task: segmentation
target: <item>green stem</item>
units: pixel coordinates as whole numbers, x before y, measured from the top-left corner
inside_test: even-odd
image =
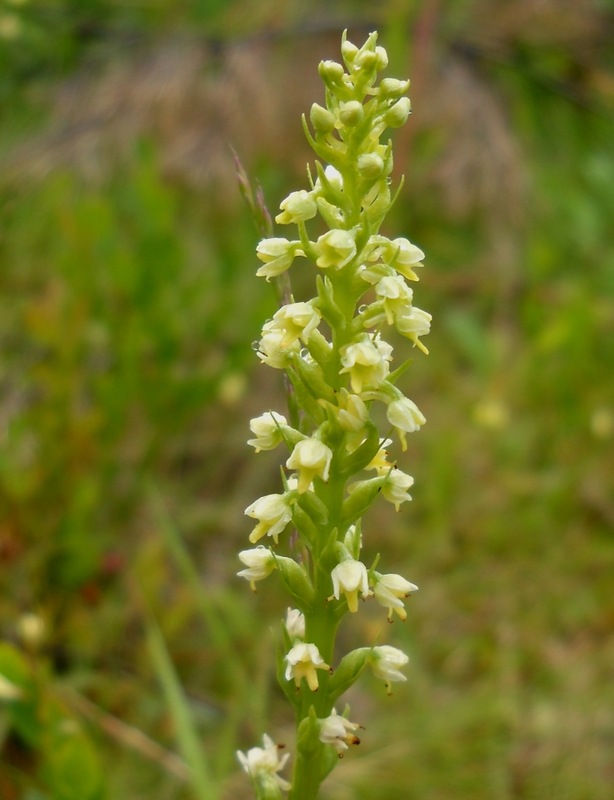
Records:
[[[317,800],[321,783],[321,772],[319,768],[321,760],[320,755],[323,745],[317,740],[308,744],[309,752],[305,753],[303,748],[297,749],[294,775],[292,786],[288,796],[288,800]]]

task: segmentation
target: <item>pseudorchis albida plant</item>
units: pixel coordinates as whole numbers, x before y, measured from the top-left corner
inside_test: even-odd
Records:
[[[284,750],[266,733],[260,746],[238,754],[239,761],[252,780],[257,799],[311,800],[317,798],[320,785],[351,745],[359,744],[360,723],[351,719],[348,707],[339,712],[341,698],[366,668],[383,681],[389,695],[392,683],[405,681],[406,653],[386,643],[359,647],[340,657],[334,646],[341,619],[359,611],[362,601],[376,601],[390,620],[406,618],[405,599],[418,588],[401,574],[383,573],[361,561],[363,515],[380,496],[398,510],[410,497],[413,478],[398,467],[389,450],[395,439],[405,452],[408,436],[426,421],[420,409],[395,385],[408,363],[393,364],[393,347],[385,338],[391,327],[426,354],[421,338],[430,332],[431,315],[413,304],[413,289],[425,254],[406,238],[389,239],[379,231],[395,199],[390,186],[394,152],[386,130],[402,127],[410,115],[409,81],[379,76],[387,67],[388,55],[373,32],[360,49],[343,36],[341,49],[343,64],[324,60],[318,68],[326,89],[324,106],[314,103],[303,128],[318,159],[308,172],[309,188],[291,192],[282,202],[275,222],[294,231],[294,238],[266,237],[257,245],[258,275],[270,282],[292,269],[314,270],[314,297],[300,302],[287,293],[279,310],[264,324],[256,353],[264,365],[285,372],[292,398],[288,417],[272,408],[251,421],[251,445],[257,452],[285,447],[279,490],[256,499],[244,512],[255,521],[249,539],[252,547],[238,553],[244,568],[238,574],[252,586],[277,571],[291,604],[282,627],[283,642],[278,663],[278,681],[296,715],[296,741]],[[308,231],[318,215],[327,229],[313,239]],[[385,410],[377,415],[386,420],[380,431],[373,418],[377,405]]]

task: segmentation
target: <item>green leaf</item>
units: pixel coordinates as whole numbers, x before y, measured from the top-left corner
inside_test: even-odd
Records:
[[[366,666],[372,648],[368,647],[363,647],[350,652],[341,659],[341,661],[331,677],[328,685],[329,699],[333,703],[346,691],[354,684]]]
[[[313,601],[314,595],[314,589],[304,568],[299,565],[294,559],[273,554],[278,571],[287,590],[298,605],[299,609],[303,610],[309,607]]]
[[[60,738],[55,739],[48,755],[47,780],[52,791],[54,800],[99,800],[103,795],[103,773],[95,750],[93,746],[83,733],[77,732],[70,734],[65,734]],[[71,725],[72,720],[64,719],[65,726]]]
[[[146,620],[146,632],[148,644],[156,672],[161,684],[174,722],[178,745],[182,756],[190,768],[192,775],[192,783],[194,791],[199,800],[216,800],[218,793],[195,725],[184,693],[161,632],[153,614],[148,612]]]
[[[0,642],[0,707],[5,707],[8,717],[10,726],[16,730],[26,743],[33,747],[37,747],[41,736],[42,726],[38,709],[38,695],[35,682],[29,666],[20,651],[12,645],[6,642]]]

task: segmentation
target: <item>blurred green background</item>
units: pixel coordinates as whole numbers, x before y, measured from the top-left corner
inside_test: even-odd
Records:
[[[386,640],[411,652],[409,680],[390,697],[368,678],[351,692],[352,717],[365,724],[363,742],[333,773],[322,796],[337,800],[509,800],[610,800],[614,781],[614,276],[614,4],[605,0],[462,0],[458,2],[249,0],[87,0],[4,0],[0,4],[0,650],[0,673],[20,694],[0,683],[0,797],[4,800],[168,800],[249,798],[248,780],[238,773],[234,750],[254,746],[264,731],[291,746],[292,722],[274,682],[275,626],[285,609],[272,577],[254,597],[235,575],[249,529],[242,511],[257,496],[278,489],[278,453],[254,455],[245,443],[250,417],[285,404],[279,376],[258,364],[250,345],[276,304],[270,285],[255,278],[257,232],[237,190],[231,144],[273,210],[289,190],[307,185],[300,115],[323,96],[316,68],[320,58],[337,59],[342,28],[359,44],[374,27],[391,58],[390,75],[412,77],[413,117],[395,139],[397,172],[407,179],[384,232],[407,236],[428,253],[415,301],[434,315],[429,358],[417,357],[402,386],[427,414],[428,425],[412,438],[403,466],[417,478],[413,504],[398,515],[380,507],[365,526],[366,553],[420,585],[407,622],[392,625],[369,608],[343,630],[344,647]]]

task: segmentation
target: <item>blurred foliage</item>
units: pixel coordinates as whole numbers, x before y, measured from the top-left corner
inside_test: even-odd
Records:
[[[17,648],[5,642],[0,644],[0,671],[3,681],[0,691],[0,706],[4,712],[3,719],[6,729],[14,735],[5,745],[5,756],[9,754],[11,761],[9,767],[18,772],[29,762],[28,751],[37,753],[37,761],[33,770],[38,778],[37,783],[58,800],[101,800],[104,789],[102,767],[94,746],[82,729],[77,718],[67,707],[50,678],[47,665],[38,659],[34,652],[22,652]],[[9,800],[14,796],[10,774],[0,776],[1,795]]]
[[[387,540],[368,545],[422,587],[407,625],[390,628],[369,610],[360,615],[364,642],[385,635],[413,653],[412,681],[387,700],[368,682],[350,698],[354,715],[368,726],[359,752],[348,754],[326,793],[337,800],[407,798],[609,800],[612,782],[612,708],[614,521],[614,158],[613,8],[606,2],[406,2],[284,3],[279,0],[128,3],[6,0],[0,6],[0,166],[0,627],[0,675],[25,693],[15,702],[0,682],[0,787],[6,800],[64,800],[59,788],[75,761],[90,764],[78,797],[193,798],[180,752],[197,730],[217,797],[242,799],[250,790],[234,766],[234,749],[253,745],[266,726],[281,741],[289,732],[285,710],[273,685],[270,622],[283,614],[267,581],[256,598],[234,580],[236,553],[246,542],[241,509],[278,480],[275,455],[247,453],[247,421],[267,405],[283,408],[283,387],[265,383],[249,345],[274,307],[273,292],[254,277],[256,230],[240,203],[229,142],[262,185],[271,207],[305,180],[299,116],[318,97],[317,59],[336,58],[341,27],[357,39],[377,25],[397,71],[410,73],[415,117],[397,140],[397,164],[407,181],[389,225],[428,252],[419,304],[435,314],[429,359],[415,358],[406,391],[425,410],[430,423],[411,443],[407,466],[417,479],[413,508],[399,517],[382,509],[370,522]],[[20,640],[18,620],[34,610],[48,630],[40,652],[31,652]],[[170,659],[150,647],[159,624]]]

